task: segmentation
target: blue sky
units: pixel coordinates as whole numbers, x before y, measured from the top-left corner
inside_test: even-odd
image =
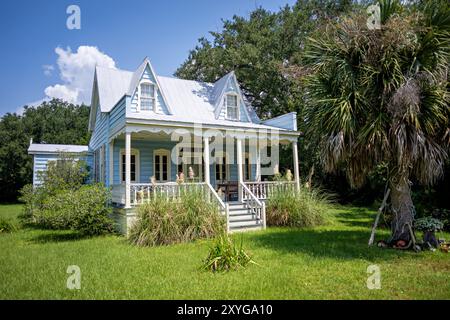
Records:
[[[93,67],[96,63],[129,70],[135,70],[144,57],[148,56],[158,74],[170,76],[187,57],[189,50],[194,47],[200,37],[207,36],[209,31],[219,31],[222,25],[221,19],[229,19],[235,14],[245,17],[258,6],[274,11],[287,4],[293,5],[294,0],[229,0],[141,1],[109,0],[69,1],[59,0],[20,1],[3,1],[0,13],[0,37],[2,45],[0,52],[0,115],[10,112],[20,111],[21,106],[40,101],[49,95],[71,99],[77,102],[86,100],[92,83]],[[66,21],[69,16],[66,12],[67,7],[73,3],[81,8],[81,30],[69,30],[66,26]]]

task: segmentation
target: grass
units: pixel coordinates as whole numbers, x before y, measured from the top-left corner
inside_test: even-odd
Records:
[[[50,231],[35,229],[23,229],[10,234],[0,234],[0,299],[213,299],[450,299],[450,255],[439,252],[403,252],[366,247],[375,211],[364,208],[346,207],[337,207],[330,212],[335,220],[331,225],[307,229],[283,228],[270,228],[264,231],[232,235],[238,240],[243,236],[244,248],[258,265],[250,265],[245,269],[224,273],[214,273],[198,270],[206,256],[213,240],[204,240],[193,243],[158,247],[133,247],[121,236],[107,236],[86,238],[69,231]],[[366,288],[367,266],[376,263],[381,269],[381,290],[370,290]],[[66,288],[67,275],[66,270],[69,265],[78,265],[81,269],[81,290],[70,290]],[[0,217],[14,219],[21,210],[18,205],[0,206]],[[380,236],[387,236],[387,231],[382,231]]]

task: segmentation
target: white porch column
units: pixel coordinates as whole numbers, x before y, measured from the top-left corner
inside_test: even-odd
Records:
[[[210,158],[209,143],[209,139],[208,137],[204,137],[204,156],[203,154],[204,162],[204,178],[205,182],[209,184],[210,182]]]
[[[261,180],[261,154],[259,146],[256,151],[256,174],[255,181],[260,182]]]
[[[298,158],[298,150],[297,141],[293,141],[292,143],[294,168],[294,177],[296,185],[296,190],[299,191],[300,189],[299,167]]]
[[[126,131],[125,136],[125,181],[126,185],[125,192],[125,208],[131,208],[131,133]]]
[[[243,161],[242,144],[242,140],[241,138],[237,138],[236,140],[237,146],[237,165],[239,188],[238,186],[239,193],[238,197],[239,201],[242,201],[243,199],[243,195],[241,185],[242,182],[243,184],[243,164],[242,166]]]
[[[114,183],[114,165],[113,167],[114,161],[113,162],[114,152],[114,140],[111,140],[109,143],[109,187],[111,187]]]

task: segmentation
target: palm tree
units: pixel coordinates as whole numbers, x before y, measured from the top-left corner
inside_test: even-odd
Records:
[[[388,169],[388,182],[390,186],[390,209],[394,216],[391,241],[411,240],[408,225],[412,226],[415,212],[411,195],[411,179],[424,184],[432,184],[442,177],[444,164],[450,143],[449,118],[450,120],[448,80],[450,41],[450,11],[447,1],[427,1],[408,7],[402,6],[399,1],[385,0],[380,2],[381,14],[381,28],[372,31],[367,25],[368,16],[366,12],[352,14],[326,26],[311,38],[305,52],[305,59],[311,73],[306,77],[307,104],[305,118],[308,139],[317,139],[321,152],[321,160],[326,171],[333,172],[343,168],[352,187],[361,187],[368,175],[376,166],[385,165]]]

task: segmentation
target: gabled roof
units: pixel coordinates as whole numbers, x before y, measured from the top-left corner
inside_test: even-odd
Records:
[[[31,143],[28,149],[28,153],[31,154],[38,154],[43,153],[41,154],[56,153],[64,152],[67,153],[83,153],[88,152],[88,146],[78,145],[73,145],[51,144],[41,144]]]
[[[148,67],[153,75],[162,97],[169,113],[168,117],[172,116],[175,119],[183,119],[188,122],[193,122],[197,121],[210,122],[213,120],[218,120],[218,116],[217,112],[222,108],[221,101],[229,82],[234,81],[237,87],[238,93],[242,96],[235,74],[232,71],[213,83],[202,82],[168,77],[157,76],[148,58],[145,58],[138,68],[133,72],[117,69],[101,67],[96,67],[94,81],[90,127],[94,125],[96,114],[96,106],[99,105],[101,112],[110,112],[117,103],[125,96],[133,96],[146,69]],[[248,118],[251,123],[260,123],[260,120],[249,103],[244,98],[245,111]],[[148,119],[159,115],[155,115],[140,113],[131,115],[134,118]],[[219,121],[232,123],[236,121],[224,120]]]
[[[109,112],[122,97],[128,92],[129,86],[133,76],[133,73],[128,71],[96,66],[96,74],[98,89],[99,99],[99,103],[102,112]]]

